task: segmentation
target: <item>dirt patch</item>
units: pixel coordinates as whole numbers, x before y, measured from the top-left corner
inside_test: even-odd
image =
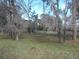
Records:
[[[79,40],[66,40],[65,43],[73,45],[75,44],[79,44]]]

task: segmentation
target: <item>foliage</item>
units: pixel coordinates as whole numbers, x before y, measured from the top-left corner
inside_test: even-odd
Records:
[[[0,27],[4,27],[7,23],[7,21],[5,17],[4,16],[0,16]]]
[[[37,28],[37,30],[44,30],[44,27],[42,25],[38,25]]]

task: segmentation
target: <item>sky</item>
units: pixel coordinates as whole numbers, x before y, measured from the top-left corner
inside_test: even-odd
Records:
[[[31,9],[32,13],[34,10],[36,13],[36,15],[37,13],[40,19],[40,16],[43,12],[43,2],[40,0],[35,0],[32,4],[31,8],[32,6],[32,11]],[[65,7],[65,2],[64,4],[65,0],[60,0],[60,3],[59,4],[61,9],[63,10]],[[26,14],[23,14],[22,17],[26,19],[27,19]],[[27,0],[24,0],[26,3],[27,5]],[[49,6],[48,10],[50,8]],[[53,13],[52,11],[51,14]],[[69,11],[68,13],[70,13]]]
[[[36,15],[37,13],[40,19],[40,16],[43,12],[43,6],[42,8],[43,5],[41,0],[37,0],[33,2],[31,8],[32,6],[32,12],[35,11]],[[24,14],[22,17],[26,19],[27,19],[26,15]],[[25,1],[26,1],[27,0],[25,0]],[[26,4],[27,4],[27,3],[26,2]]]

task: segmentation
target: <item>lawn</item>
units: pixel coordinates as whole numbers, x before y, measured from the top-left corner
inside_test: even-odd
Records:
[[[30,34],[32,35],[28,34],[23,34],[19,40],[20,41],[13,40],[5,36],[1,35],[0,36],[0,59],[79,59],[79,43],[73,43],[75,44],[72,43],[68,43],[70,42],[61,44],[57,42],[57,38],[55,36],[47,34]]]

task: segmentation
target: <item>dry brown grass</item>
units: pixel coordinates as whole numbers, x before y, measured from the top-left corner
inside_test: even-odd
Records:
[[[79,40],[66,40],[65,43],[68,44],[72,45],[79,44]]]

